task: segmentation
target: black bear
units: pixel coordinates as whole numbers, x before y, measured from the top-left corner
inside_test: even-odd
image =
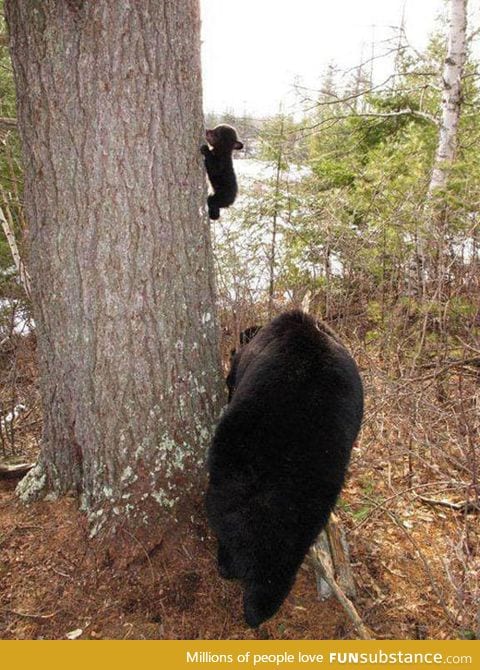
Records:
[[[206,130],[206,138],[212,149],[202,144],[201,151],[204,157],[206,170],[214,192],[207,200],[210,219],[215,220],[220,217],[220,209],[230,206],[235,200],[237,193],[237,183],[233,165],[232,154],[233,150],[241,150],[244,146],[239,140],[235,128],[222,123],[211,130]]]
[[[276,613],[292,587],[297,572],[309,548],[327,522],[342,487],[352,446],[359,431],[363,413],[363,388],[356,364],[335,334],[326,326],[300,311],[282,313],[265,327],[237,353],[236,367],[231,381],[232,397],[218,424],[209,453],[209,484],[207,494],[207,511],[210,525],[218,540],[218,569],[222,577],[241,580],[244,588],[244,617],[249,626],[256,627]]]

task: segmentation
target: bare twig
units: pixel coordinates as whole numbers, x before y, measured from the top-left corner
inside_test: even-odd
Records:
[[[13,615],[25,618],[45,619],[49,619],[57,615],[58,611],[52,613],[46,614],[31,613],[21,612],[13,609],[7,608],[0,608],[2,612],[3,611],[7,613],[13,614]]]
[[[408,108],[406,109],[389,112],[366,112],[351,114],[353,113],[332,116],[322,120],[312,125],[303,127],[302,130],[305,131],[316,129],[324,125],[329,122],[337,122],[341,120],[361,117],[374,119],[378,118],[382,119],[387,118],[393,118],[407,115],[428,121],[436,126],[438,125],[437,119],[433,116],[425,112]]]
[[[28,297],[31,295],[31,282],[29,274],[21,258],[16,241],[13,229],[12,222],[7,220],[2,208],[0,206],[0,222],[5,233],[16,269],[20,280]]]
[[[432,506],[441,506],[466,513],[471,512],[480,512],[480,507],[477,503],[470,501],[465,501],[456,503],[446,500],[441,500],[433,499],[422,496],[417,496],[419,500],[428,504]]]
[[[468,35],[466,39],[467,43],[471,42],[474,39],[480,34],[480,27],[476,29],[473,32]]]
[[[0,118],[0,128],[4,130],[16,129],[17,125],[17,121],[15,118],[1,117]]]
[[[385,505],[392,500],[412,492],[420,488],[435,487],[444,484],[448,484],[444,490],[455,490],[453,489],[464,487],[463,483],[432,482],[428,482],[430,483],[418,484],[398,492],[391,496],[374,505],[367,515],[356,525],[349,532],[356,531],[365,524],[366,524],[372,515],[379,511],[387,511]]]

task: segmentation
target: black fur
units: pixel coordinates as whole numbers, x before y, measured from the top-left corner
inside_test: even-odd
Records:
[[[213,130],[206,130],[206,138],[212,148],[210,149],[206,144],[201,147],[201,151],[204,157],[206,170],[214,192],[207,200],[209,213],[209,217],[214,220],[218,219],[220,215],[220,209],[230,206],[235,200],[237,193],[237,182],[233,167],[232,152],[243,148],[243,144],[238,139],[236,130],[231,126],[224,124],[216,126]]]
[[[255,325],[247,328],[240,333],[239,338],[240,345],[245,345],[249,343],[258,333],[261,329],[261,326]]]
[[[232,380],[233,396],[216,429],[209,455],[210,480],[207,495],[207,507],[209,522],[218,540],[218,569],[223,577],[240,579],[244,587],[244,616],[248,625],[255,627],[275,614],[288,594],[307,551],[327,522],[342,487],[351,449],[360,427],[363,411],[363,393],[361,380],[355,362],[332,331],[299,310],[282,314],[265,327],[239,352]]]

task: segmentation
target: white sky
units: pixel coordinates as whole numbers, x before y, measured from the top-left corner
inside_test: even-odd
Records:
[[[277,112],[282,98],[287,112],[289,102],[287,98],[295,78],[300,77],[303,83],[313,87],[318,86],[320,76],[332,60],[343,69],[357,65],[360,61],[363,47],[363,60],[370,56],[373,30],[379,50],[388,48],[382,41],[393,35],[392,26],[400,25],[403,5],[405,4],[406,32],[410,43],[420,49],[425,46],[432,31],[439,25],[435,20],[446,12],[446,0],[201,0],[202,16],[204,106],[206,111],[222,112],[231,109],[238,113],[246,112],[258,116]],[[390,72],[390,63],[380,61],[376,66],[377,77]],[[479,0],[470,0],[470,5],[477,7]],[[470,31],[478,26],[469,25]]]

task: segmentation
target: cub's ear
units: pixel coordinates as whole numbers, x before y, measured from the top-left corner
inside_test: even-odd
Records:
[[[243,143],[239,141],[236,141],[233,148],[236,150],[240,150],[243,149]]]

